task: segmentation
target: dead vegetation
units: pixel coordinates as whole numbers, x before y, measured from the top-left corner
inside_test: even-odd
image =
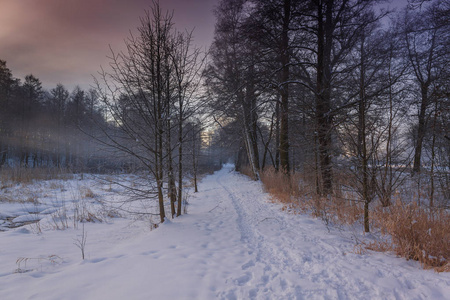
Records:
[[[36,180],[47,180],[58,179],[67,180],[73,178],[73,175],[69,170],[56,168],[28,168],[19,167],[15,168],[4,168],[0,169],[0,187],[4,188],[12,184],[29,184]]]
[[[419,206],[417,202],[405,203],[398,199],[394,204],[386,208],[379,207],[373,211],[373,218],[376,225],[384,235],[388,235],[391,240],[390,250],[393,250],[399,256],[418,261],[425,267],[436,267],[438,271],[450,271],[450,214],[446,210],[439,208],[432,209]]]
[[[433,268],[439,272],[450,272],[450,212],[444,208],[422,206],[412,199],[402,199],[397,193],[395,201],[389,207],[382,207],[381,203],[372,203],[370,213],[370,224],[373,231],[378,231],[382,234],[380,240],[360,244],[357,252],[363,253],[368,250],[381,251],[394,251],[398,256],[418,261],[426,268]],[[340,190],[335,196],[323,197],[319,196],[311,190],[311,178],[306,174],[299,173],[287,175],[281,172],[276,172],[272,167],[260,173],[260,177],[266,191],[272,195],[272,199],[283,204],[283,210],[292,213],[309,213],[315,217],[321,218],[326,224],[351,225],[363,222],[364,203],[355,198],[355,194]],[[244,169],[242,173],[247,174]],[[344,177],[339,180],[346,180]]]

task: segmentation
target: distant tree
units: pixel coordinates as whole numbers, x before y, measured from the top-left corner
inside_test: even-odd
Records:
[[[11,116],[12,112],[11,108],[13,96],[13,93],[16,88],[18,84],[18,80],[14,78],[10,69],[6,65],[6,61],[0,59],[0,127],[0,168],[6,163],[8,152],[9,137],[11,134]]]
[[[62,165],[64,149],[67,149],[63,146],[67,143],[67,135],[65,140],[64,138],[67,127],[63,125],[67,124],[66,123],[66,110],[68,103],[69,97],[69,93],[67,89],[61,84],[57,84],[57,86],[50,90],[50,96],[48,100],[48,108],[54,119],[56,124],[56,130],[52,131],[55,136],[54,157],[54,162],[57,167],[61,167]]]
[[[207,84],[212,97],[208,104],[216,118],[236,120],[241,124],[241,135],[242,141],[254,179],[259,180],[259,157],[257,128],[258,124],[258,99],[256,89],[256,50],[254,46],[254,42],[250,37],[250,32],[247,27],[246,18],[250,8],[241,0],[234,0],[230,1],[221,1],[216,11],[217,21],[214,41],[210,51],[211,61],[207,69]],[[241,167],[238,163],[235,168],[239,169]]]
[[[432,105],[436,100],[436,95],[435,84],[449,67],[449,36],[448,32],[450,27],[449,23],[442,14],[443,11],[448,10],[448,1],[446,9],[444,5],[447,2],[438,1],[434,1],[427,6],[410,6],[405,9],[403,19],[404,40],[407,51],[407,58],[412,69],[412,75],[417,85],[417,100],[413,102],[417,105],[417,126],[415,132],[415,139],[414,144],[415,152],[414,156],[413,173],[419,173],[421,169],[422,153],[423,144],[426,133],[427,123],[429,118]]]
[[[12,72],[6,66],[6,62],[0,60],[0,168],[6,164],[13,167],[18,165],[22,167],[39,167],[68,166],[76,160],[78,170],[85,168],[94,152],[92,143],[78,129],[92,128],[91,119],[95,119],[97,123],[105,123],[96,93],[93,89],[87,93],[78,87],[71,95],[63,85],[59,84],[49,91],[45,91],[40,80],[33,75],[27,75],[23,83],[12,76]]]
[[[25,167],[29,167],[29,159],[31,154],[33,157],[33,165],[37,164],[38,148],[39,138],[36,131],[32,129],[32,118],[36,113],[40,111],[44,94],[41,81],[36,77],[31,74],[24,77],[26,78],[21,88],[20,99],[21,100],[20,107],[18,107],[20,119],[19,120],[20,124],[19,138],[21,150],[20,161],[21,165]]]

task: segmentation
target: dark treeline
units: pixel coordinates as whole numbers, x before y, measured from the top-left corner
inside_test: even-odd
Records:
[[[67,168],[75,171],[88,170],[97,170],[105,166],[106,160],[100,155],[99,150],[94,144],[81,130],[92,133],[95,129],[94,123],[105,122],[103,113],[100,107],[96,90],[84,91],[77,86],[71,93],[61,84],[47,91],[43,89],[41,81],[31,74],[26,76],[23,82],[13,76],[12,72],[7,66],[5,61],[0,60],[0,168],[5,166],[16,167],[50,167]]]
[[[248,165],[255,179],[259,179],[259,173],[269,166],[286,173],[299,172],[310,175],[310,185],[316,194],[324,196],[351,190],[358,194],[367,211],[371,201],[378,198],[386,207],[407,173],[420,182],[420,177],[431,186],[430,205],[435,197],[444,200],[449,198],[449,179],[450,157],[449,121],[450,4],[449,0],[412,1],[402,10],[394,13],[383,10],[388,2],[375,0],[336,0],[332,1],[312,0],[222,0],[216,10],[217,21],[214,41],[210,52],[211,59],[205,73],[210,99],[208,103],[219,129],[215,144],[233,145],[236,150],[236,169]],[[368,215],[364,223],[368,231]]]

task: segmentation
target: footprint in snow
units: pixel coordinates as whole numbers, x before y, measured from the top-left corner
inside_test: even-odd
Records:
[[[256,265],[255,264],[251,259],[250,261],[246,263],[243,265],[242,266],[242,270],[245,270]]]
[[[158,253],[158,251],[152,250],[144,252],[142,252],[141,255],[146,255],[144,256],[151,255]]]
[[[108,258],[94,258],[96,259],[91,259],[87,261],[93,263],[98,263],[106,260]]]
[[[242,286],[249,282],[252,278],[253,276],[250,272],[246,272],[244,275],[236,279],[235,282],[237,285]]]

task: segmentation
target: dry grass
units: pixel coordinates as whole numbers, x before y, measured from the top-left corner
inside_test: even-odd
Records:
[[[359,244],[356,252],[365,253],[365,249],[377,251],[393,251],[399,256],[418,261],[426,268],[433,268],[439,272],[450,272],[450,214],[448,210],[435,208],[431,209],[419,205],[415,202],[403,203],[400,199],[389,207],[383,209],[380,204],[370,210],[371,230],[378,230],[384,235],[380,240],[366,244]],[[341,189],[333,196],[327,198],[316,195],[310,188],[314,183],[308,175],[293,174],[287,175],[270,168],[260,173],[261,180],[266,191],[271,194],[274,200],[283,204],[283,210],[292,213],[307,212],[316,217],[320,218],[327,224],[332,223],[342,225],[346,224],[350,225],[362,221],[363,211],[363,203],[356,198],[355,194]],[[340,186],[350,186],[349,182],[350,178],[339,177]],[[243,168],[242,173],[246,174],[251,170]]]
[[[35,180],[40,180],[63,179],[71,179],[74,177],[66,170],[55,168],[4,168],[0,170],[0,182],[2,182],[2,186],[8,183],[17,183],[28,184]]]
[[[373,219],[377,222],[376,226],[381,229],[382,233],[391,237],[391,248],[399,256],[419,261],[425,267],[436,267],[438,271],[446,270],[450,271],[450,214],[447,210],[441,209],[435,209],[431,210],[427,208],[418,206],[416,202],[405,204],[397,199],[396,203],[387,208],[383,209],[379,208],[373,212]]]
[[[16,261],[16,263],[18,267],[15,271],[15,273],[24,273],[32,271],[35,268],[27,268],[27,263],[35,261],[33,262],[40,264],[41,269],[42,267],[42,263],[44,262],[48,262],[52,264],[60,264],[64,261],[63,260],[62,258],[56,255],[49,255],[51,256],[34,258],[26,257],[19,257]],[[38,268],[38,264],[33,267]]]
[[[241,173],[253,179],[254,179],[253,173],[251,167],[247,165],[241,168],[240,173]]]
[[[94,192],[88,187],[81,187],[80,190],[80,194],[82,198],[95,198],[96,196]]]
[[[11,196],[10,195],[0,194],[0,203],[8,203],[19,202],[19,201],[15,199]]]
[[[268,168],[259,174],[262,181],[267,192],[271,194],[279,201],[285,204],[296,204],[297,200],[296,201],[297,197],[304,194],[301,189],[300,184],[301,179],[298,173],[294,174],[293,173],[288,175],[284,172],[278,172],[273,168]]]
[[[278,172],[273,168],[270,168],[260,173],[261,180],[266,191],[271,194],[276,201],[283,203],[288,211],[294,212],[299,210],[305,212],[310,212],[313,216],[323,219],[327,224],[331,222],[341,224],[352,224],[358,221],[362,215],[362,207],[358,202],[348,201],[341,197],[334,197],[326,198],[318,196],[311,191],[308,184],[301,185],[309,178],[299,173],[291,173],[290,176],[282,172]]]
[[[0,203],[26,203],[39,204],[38,196],[35,194],[31,194],[26,196],[20,195],[14,195],[2,193],[1,195],[0,193]]]
[[[65,188],[64,184],[63,184],[60,182],[50,182],[49,188],[51,189],[58,190],[56,189],[62,190],[66,189]]]

